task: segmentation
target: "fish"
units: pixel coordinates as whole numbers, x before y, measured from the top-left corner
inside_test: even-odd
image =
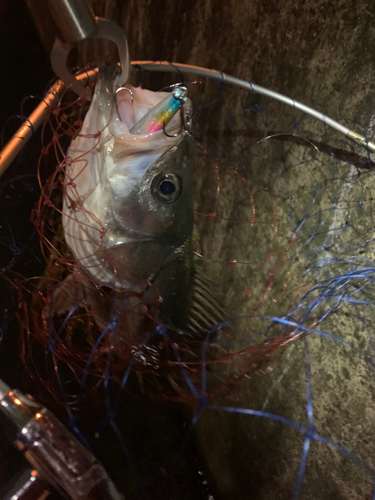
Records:
[[[225,318],[224,308],[217,298],[209,281],[199,275],[195,269],[192,239],[194,224],[193,193],[193,169],[195,146],[190,129],[192,105],[185,88],[176,87],[170,92],[155,92],[130,85],[116,89],[108,72],[102,71],[96,84],[91,104],[80,131],[72,141],[66,155],[63,194],[62,223],[65,241],[75,259],[74,270],[65,280],[51,304],[50,314],[60,314],[79,299],[98,313],[95,318],[99,327],[103,329],[110,318],[114,302],[105,290],[111,290],[115,295],[115,305],[122,319],[116,323],[120,330],[116,345],[128,347],[137,343],[137,332],[142,326],[140,309],[135,315],[138,319],[128,326],[129,309],[136,310],[137,297],[144,295],[150,303],[157,301],[161,322],[174,329],[196,333],[206,330]]]

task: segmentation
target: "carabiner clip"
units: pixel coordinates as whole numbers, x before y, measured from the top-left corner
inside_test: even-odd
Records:
[[[56,74],[65,84],[69,88],[80,95],[85,91],[85,88],[79,80],[68,70],[67,63],[68,56],[75,43],[82,40],[90,38],[108,39],[114,42],[118,50],[120,66],[120,72],[116,77],[114,82],[115,86],[125,85],[128,81],[130,69],[130,63],[128,45],[126,36],[124,32],[115,22],[102,18],[94,16],[91,10],[84,1],[73,0],[50,0],[50,9],[56,23],[65,40],[64,44],[57,36],[53,45],[50,59],[52,68]]]

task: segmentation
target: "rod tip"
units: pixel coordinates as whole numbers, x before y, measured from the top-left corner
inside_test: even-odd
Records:
[[[4,398],[11,390],[11,389],[1,378],[0,380],[0,400]]]

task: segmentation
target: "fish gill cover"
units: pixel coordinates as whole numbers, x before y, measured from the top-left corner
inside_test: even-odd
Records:
[[[194,213],[194,225],[189,240],[189,264],[195,292],[209,298],[199,317],[209,316],[212,325],[193,329],[190,322],[177,326],[162,311],[163,293],[153,293],[153,283],[142,277],[135,288],[117,289],[111,281],[102,283],[90,272],[79,274],[72,244],[67,246],[61,216],[70,216],[63,201],[67,191],[66,171],[71,165],[68,147],[80,134],[94,88],[75,100],[68,92],[50,113],[42,129],[37,170],[23,168],[24,156],[1,183],[2,323],[3,346],[11,342],[7,336],[14,335],[16,316],[20,328],[19,351],[35,394],[64,405],[71,427],[95,448],[97,439],[116,441],[120,451],[115,451],[124,467],[137,468],[138,452],[127,445],[128,431],[121,426],[129,404],[121,409],[124,394],[144,395],[152,401],[180,403],[190,414],[185,438],[195,439],[213,494],[221,498],[269,498],[273,483],[278,485],[279,498],[374,498],[374,340],[373,336],[374,280],[373,164],[367,153],[324,125],[299,112],[249,90],[233,88],[204,78],[192,79],[172,72],[164,84],[181,83],[186,87],[193,106],[194,167],[192,172]],[[154,496],[146,476],[136,478],[133,498],[168,498],[168,491],[156,482],[160,495]],[[95,412],[104,403],[106,418],[92,431],[85,421],[84,412]],[[133,74],[135,84],[149,89],[156,76],[140,70]],[[87,232],[102,220],[82,205],[89,217],[84,222]],[[180,279],[182,261],[167,268],[168,279]],[[88,137],[97,141],[109,130],[106,124]],[[109,459],[105,464],[120,483],[120,475]],[[219,322],[214,320],[220,304],[223,316]],[[146,263],[139,259],[134,274]],[[174,304],[173,315],[178,318],[179,308]],[[123,492],[129,494],[132,485],[127,484]],[[163,246],[155,247],[163,258]],[[353,120],[343,123],[354,129]],[[34,231],[28,222],[30,213]]]

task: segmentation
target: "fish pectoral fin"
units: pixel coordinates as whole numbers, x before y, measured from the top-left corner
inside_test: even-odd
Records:
[[[228,317],[228,312],[227,310],[221,301],[218,293],[215,293],[216,285],[196,272],[195,271],[194,280],[193,293],[189,310],[188,325],[188,329],[194,333],[204,332],[210,329],[216,325],[225,321]]]
[[[79,269],[75,268],[72,273],[65,278],[53,291],[50,297],[49,303],[45,307],[42,314],[43,318],[52,317],[56,315],[60,316],[70,311],[80,303],[81,303],[83,308],[87,307],[84,298],[89,294],[95,290],[95,286],[85,274]]]

